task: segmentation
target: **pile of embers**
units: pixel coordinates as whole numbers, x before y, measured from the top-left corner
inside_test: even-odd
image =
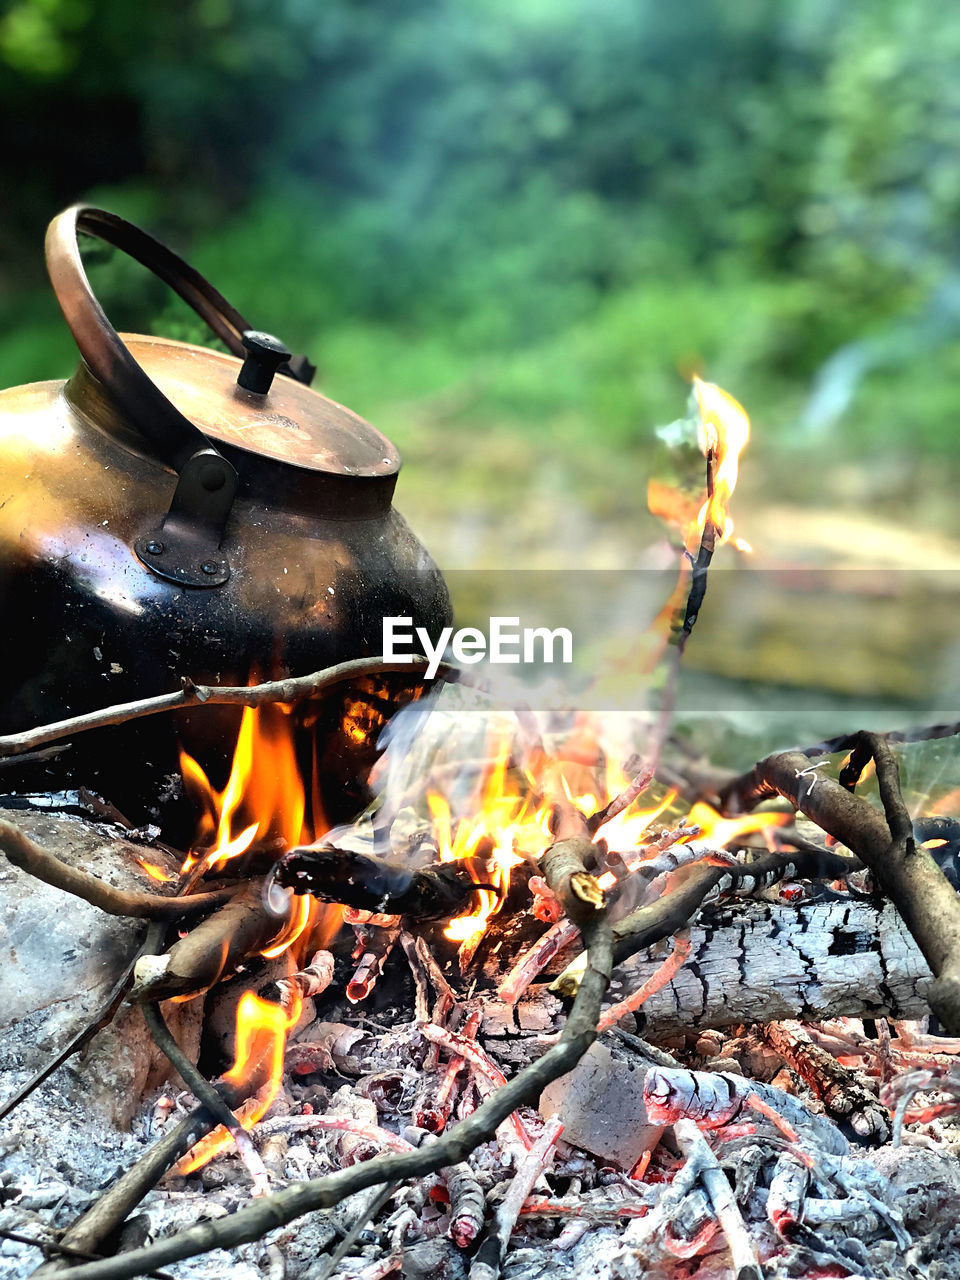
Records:
[[[942,812],[911,819],[899,789],[897,753],[909,736],[861,734],[765,759],[747,776],[720,778],[681,753],[658,749],[617,779],[583,727],[547,738],[528,713],[485,754],[467,798],[442,798],[443,763],[433,759],[425,806],[386,797],[373,820],[298,845],[304,827],[277,840],[270,813],[248,821],[239,784],[216,796],[204,846],[172,874],[169,851],[139,833],[89,825],[72,851],[53,819],[0,820],[9,884],[33,878],[85,900],[76,908],[152,922],[113,950],[115,991],[90,1024],[50,1045],[43,1086],[7,1051],[11,1097],[1,1107],[0,1255],[10,1276],[31,1275],[44,1251],[43,1275],[69,1268],[76,1280],[143,1275],[269,1277],[536,1277],[550,1270],[593,1276],[960,1276],[960,1130],[950,1127],[960,1083],[950,1072],[960,1045],[960,905],[953,882],[960,824]],[[95,1084],[70,1064],[80,1048],[89,1056],[121,1007],[128,1040],[147,1037],[134,1005],[184,1086],[155,1085],[141,1072],[128,1136],[79,1111]],[[181,701],[294,702],[304,683],[230,691],[185,688]],[[23,752],[88,727],[81,721],[4,742]],[[151,892],[113,884],[134,861],[159,884]],[[113,856],[113,874],[90,870],[91,832],[102,865]],[[875,772],[880,804],[856,793]],[[305,678],[314,693],[343,672]],[[205,1075],[194,1065],[201,1017]],[[37,1031],[24,1015],[18,1035]]]

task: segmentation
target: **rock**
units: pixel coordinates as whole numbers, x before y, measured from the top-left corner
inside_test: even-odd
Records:
[[[45,884],[13,866],[0,853],[0,958],[0,1066],[6,1080],[3,1097],[48,1061],[98,1015],[142,941],[146,922],[111,916],[76,897]],[[127,1010],[95,1038],[84,1056],[71,1060],[64,1070],[77,1103],[93,1106],[103,1117],[120,1126],[128,1124],[154,1068],[155,1051],[139,1011]],[[159,849],[138,846],[111,836],[110,829],[76,817],[42,811],[0,806],[0,815],[67,862],[122,888],[164,891],[136,861],[140,856],[172,875],[177,869],[174,859]],[[199,1002],[165,1008],[173,1021],[172,1029],[189,1053],[198,1042]]]
[[[655,1147],[664,1127],[649,1123],[643,1101],[643,1086],[647,1065],[626,1049],[596,1041],[572,1071],[547,1086],[540,1097],[539,1108],[543,1117],[559,1116],[564,1125],[563,1140],[627,1171],[632,1169],[643,1154]]]

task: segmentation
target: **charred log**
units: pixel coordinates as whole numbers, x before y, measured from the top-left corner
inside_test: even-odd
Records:
[[[445,919],[466,912],[474,894],[480,889],[498,892],[497,887],[484,881],[487,871],[484,860],[468,859],[417,870],[374,856],[326,845],[315,848],[294,848],[281,858],[272,871],[265,892],[270,893],[274,886],[300,894],[310,894],[321,901],[342,904],[364,911],[379,912],[422,920]]]

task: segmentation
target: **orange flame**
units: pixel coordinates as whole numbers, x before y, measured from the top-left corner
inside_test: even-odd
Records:
[[[729,503],[738,480],[740,455],[749,440],[749,418],[740,403],[715,384],[704,382],[694,374],[693,381],[700,417],[699,445],[705,456],[713,455],[715,462],[713,491],[706,499],[697,516],[697,534],[701,535],[708,521],[717,529],[717,543],[725,542],[733,533],[733,523],[728,512]]]
[[[281,1084],[286,1037],[299,1020],[303,1002],[296,991],[288,1011],[247,991],[241,998],[237,1010],[236,1055],[234,1065],[222,1078],[224,1083],[237,1087],[244,1086],[257,1095],[245,1103],[238,1118],[243,1128],[250,1129],[263,1117],[276,1096]],[[188,1153],[177,1167],[177,1172],[184,1176],[203,1166],[232,1142],[229,1133],[221,1126]]]
[[[768,832],[774,828],[794,822],[794,815],[786,812],[762,812],[747,814],[733,818],[724,818],[706,802],[697,802],[684,820],[686,824],[700,826],[701,835],[696,838],[723,847],[736,837],[756,832]]]
[[[517,851],[521,829],[536,820],[530,799],[522,794],[520,782],[509,776],[510,742],[506,738],[499,745],[495,759],[483,783],[479,816],[472,820],[453,820],[450,805],[445,797],[435,792],[429,793],[427,799],[441,861],[446,862],[483,855],[488,858],[490,870],[476,882],[496,885],[496,891],[487,889],[477,890],[478,904],[474,912],[452,919],[444,931],[446,937],[469,947],[481,937],[491,916],[499,911],[509,888],[511,870],[523,860]]]
[[[244,708],[229,777],[223,790],[216,790],[197,761],[181,749],[181,768],[186,790],[200,811],[197,844],[209,845],[202,854],[190,852],[182,868],[185,873],[202,861],[204,870],[219,869],[248,850],[257,841],[275,840],[283,848],[314,841],[327,827],[314,797],[312,820],[308,821],[305,793],[296,756],[293,722],[287,709],[277,704]],[[294,899],[289,919],[263,955],[273,959],[292,946],[317,920],[321,909],[314,899],[305,894]]]
[[[138,857],[137,862],[146,873],[154,880],[160,883],[168,883],[175,880],[176,876],[168,872],[162,867],[156,864],[151,863],[142,858]]]

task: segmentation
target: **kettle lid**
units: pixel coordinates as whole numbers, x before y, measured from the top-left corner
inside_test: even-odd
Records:
[[[201,346],[167,338],[122,334],[122,341],[135,361],[173,406],[209,439],[220,445],[304,469],[337,476],[382,477],[397,474],[401,460],[398,450],[385,436],[353,411],[287,375],[276,376],[265,393],[249,390],[237,381],[245,366],[236,357]]]

